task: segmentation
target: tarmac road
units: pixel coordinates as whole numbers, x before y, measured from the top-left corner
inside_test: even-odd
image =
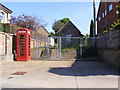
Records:
[[[78,88],[76,89],[83,88],[118,88],[118,83],[119,85],[118,78],[118,74],[117,69],[110,65],[101,61],[31,61],[27,62],[10,62],[2,64],[2,72],[0,72],[2,75],[2,88]],[[11,75],[16,72],[22,72],[25,74],[21,75]]]

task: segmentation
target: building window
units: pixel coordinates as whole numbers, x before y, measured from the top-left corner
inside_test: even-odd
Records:
[[[105,13],[104,13],[106,17],[107,13],[105,9]]]
[[[7,19],[9,22],[9,17],[7,12]]]
[[[98,17],[98,21],[101,21],[101,17]]]
[[[113,5],[111,3],[109,6],[109,11],[111,11],[113,9]]]
[[[67,34],[66,37],[66,42],[67,44],[71,44],[72,42],[71,37],[73,36],[71,34]]]
[[[102,14],[102,18],[104,18],[105,14],[104,16],[104,11]]]
[[[2,12],[0,12],[0,21],[3,19],[4,15],[4,13]]]
[[[2,12],[0,12],[0,15],[4,15],[4,13]]]

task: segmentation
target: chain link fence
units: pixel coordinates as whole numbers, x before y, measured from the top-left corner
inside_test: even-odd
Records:
[[[91,53],[88,51],[93,50],[94,47],[95,49],[95,39],[97,38],[89,38],[73,37],[68,37],[70,38],[66,37],[36,37],[32,39],[32,45],[31,43],[32,47],[31,45],[32,49],[31,48],[32,55],[32,59],[68,59],[72,60],[74,59],[78,59],[82,57],[84,57],[85,54],[89,55]]]

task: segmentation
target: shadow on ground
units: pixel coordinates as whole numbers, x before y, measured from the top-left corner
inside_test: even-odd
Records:
[[[76,61],[70,66],[72,67],[64,67],[50,68],[48,72],[64,76],[89,76],[104,75],[114,75],[118,76],[119,74],[118,75],[118,70],[114,67],[109,64],[105,63],[101,61]]]

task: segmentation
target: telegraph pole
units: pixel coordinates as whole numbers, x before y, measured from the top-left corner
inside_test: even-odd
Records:
[[[95,37],[96,33],[96,11],[95,0],[93,0],[93,12],[94,22],[94,26],[93,37]]]

